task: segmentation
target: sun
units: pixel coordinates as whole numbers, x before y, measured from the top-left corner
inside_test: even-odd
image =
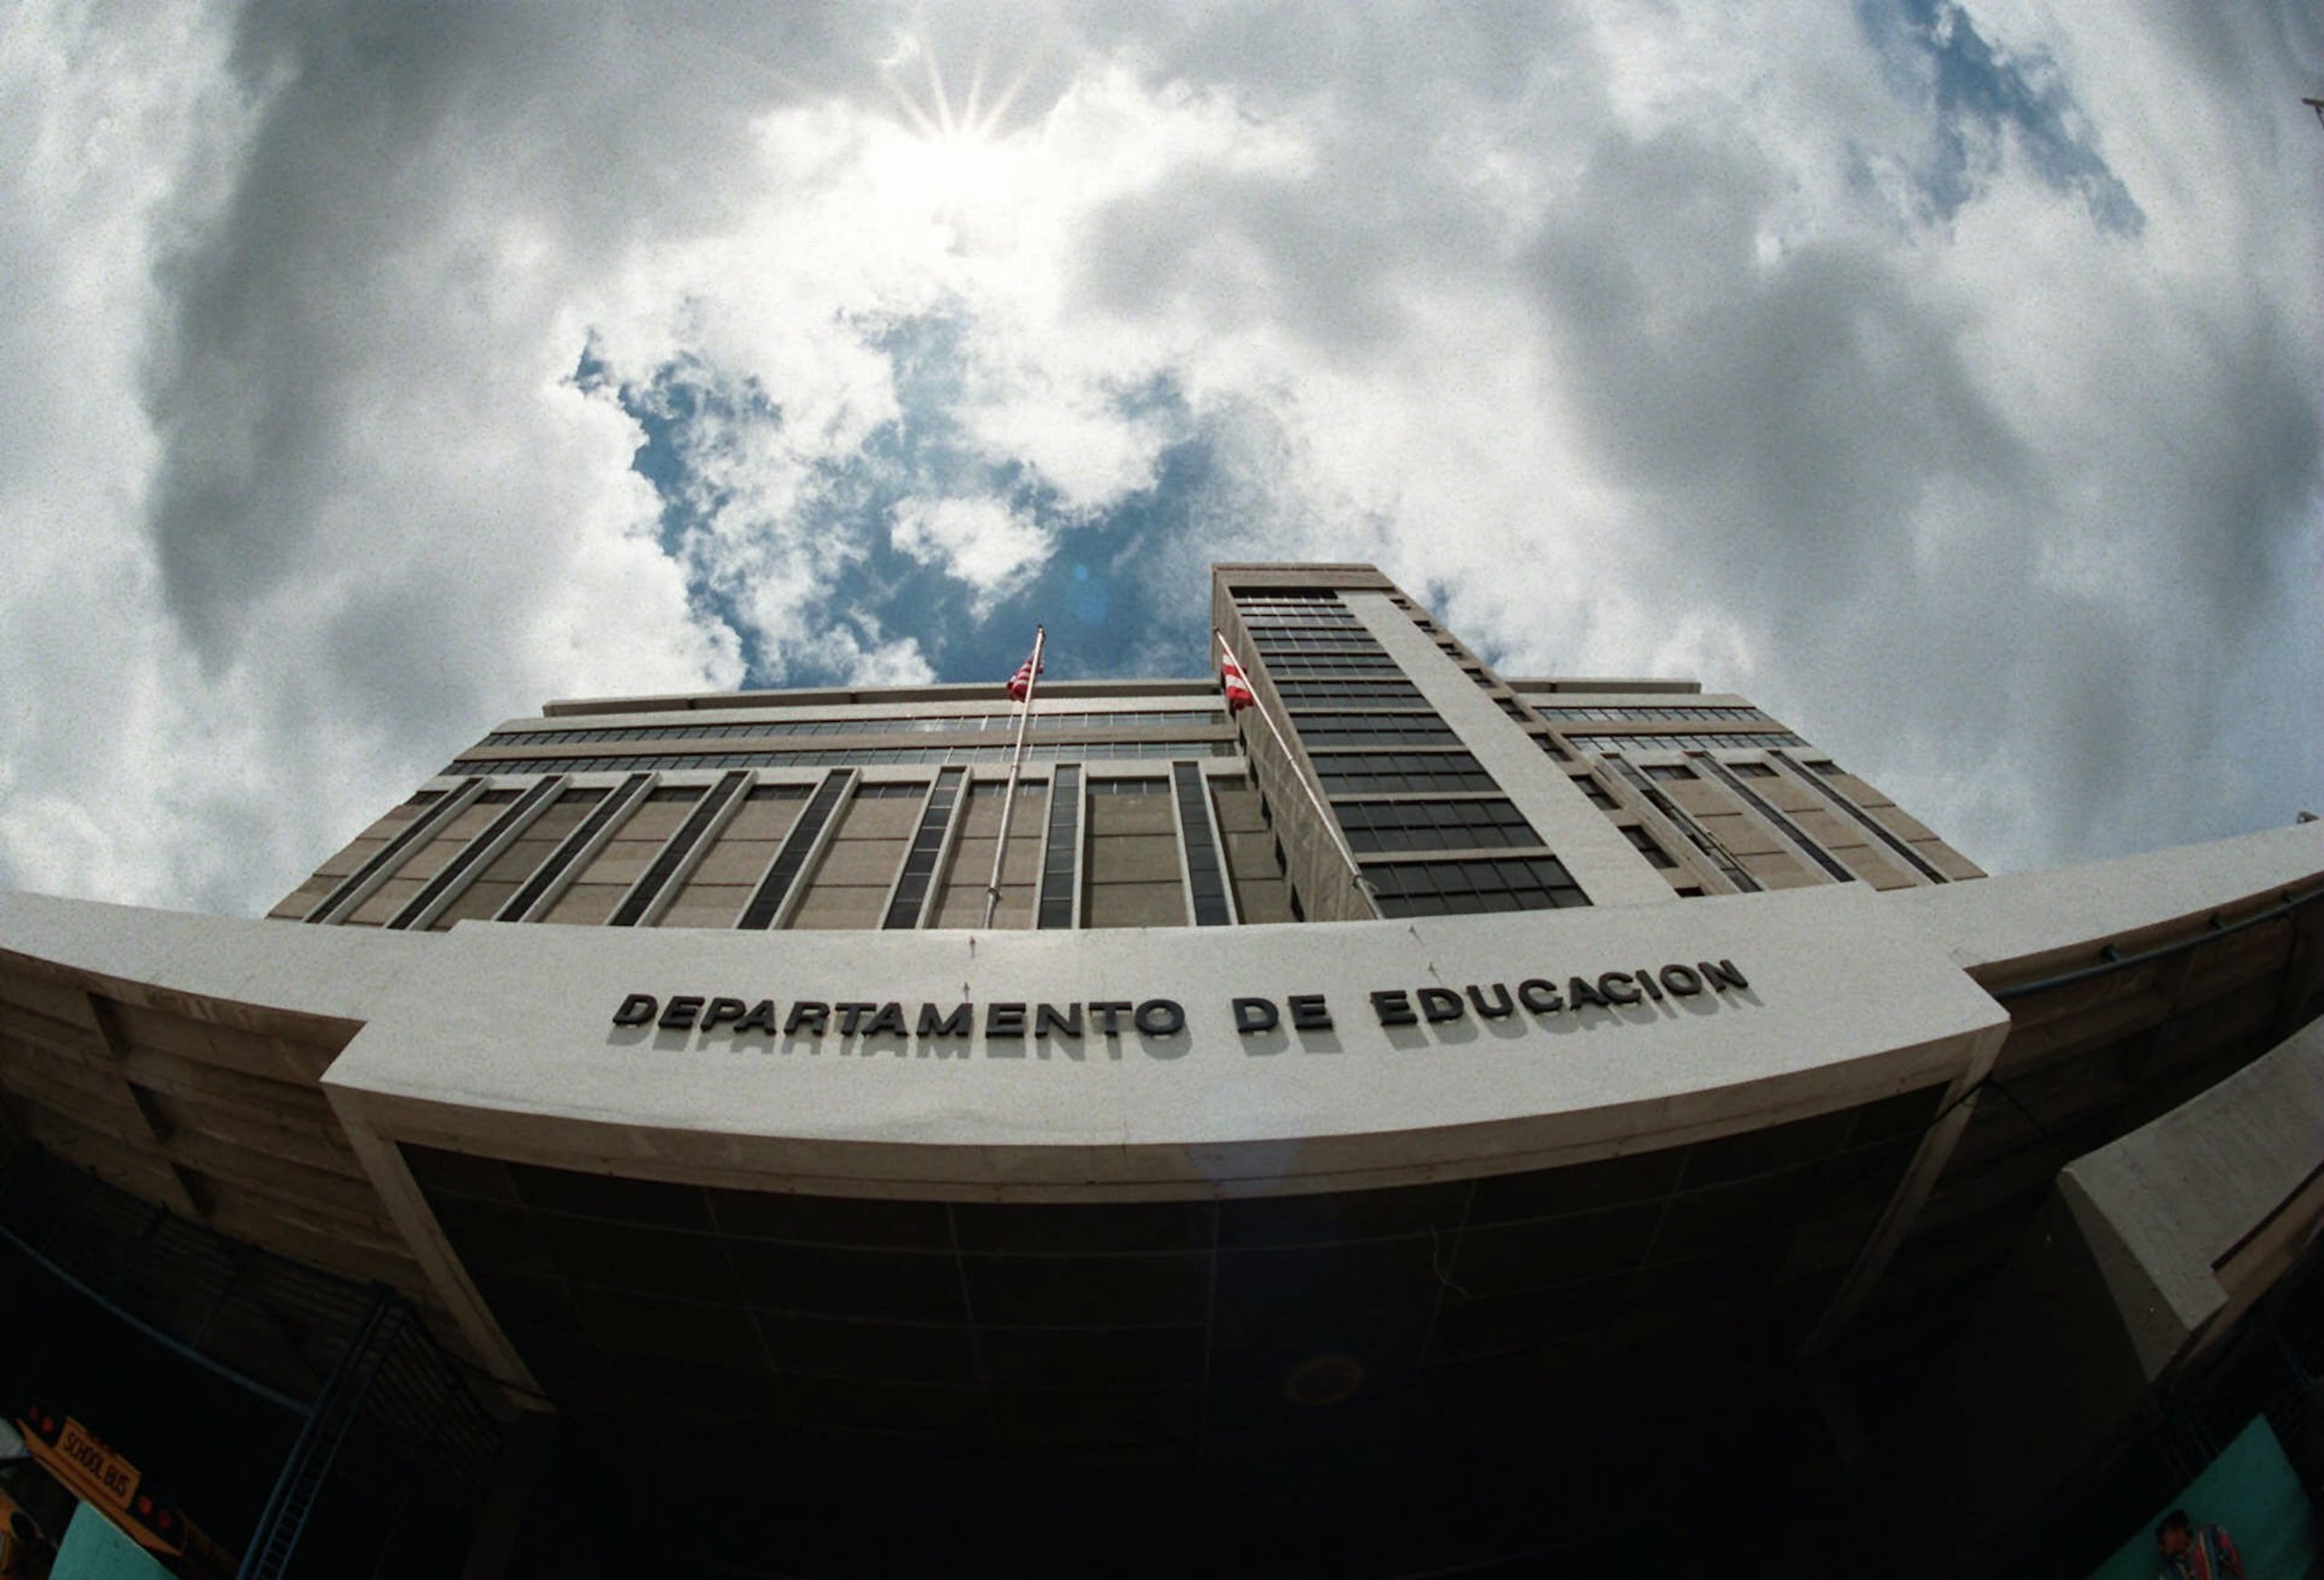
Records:
[[[893,49],[880,64],[882,79],[898,111],[907,140],[890,174],[908,201],[944,212],[971,210],[1006,202],[1017,165],[1007,118],[1029,74],[1022,71],[994,92],[989,88],[990,48],[980,41],[968,69],[964,92],[956,96],[932,35],[924,25],[898,34]]]
[[[934,41],[924,25],[899,34],[890,55],[880,63],[885,84],[909,125],[923,140],[932,144],[990,143],[1000,136],[1008,113],[1024,86],[1028,74],[1021,72],[988,101],[986,97],[990,54],[988,43],[980,42],[971,64],[964,96],[955,103]]]

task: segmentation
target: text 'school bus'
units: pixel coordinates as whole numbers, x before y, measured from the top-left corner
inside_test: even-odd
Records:
[[[192,1580],[229,1580],[236,1569],[235,1560],[171,1503],[146,1486],[143,1474],[74,1418],[34,1403],[19,1415],[16,1424],[29,1455],[47,1472],[177,1575]]]

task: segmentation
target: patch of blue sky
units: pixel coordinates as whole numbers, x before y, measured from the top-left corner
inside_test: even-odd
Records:
[[[608,392],[638,426],[643,439],[631,459],[631,469],[653,486],[660,507],[656,536],[662,550],[685,568],[689,612],[696,618],[722,625],[735,634],[747,672],[756,674],[765,663],[764,647],[753,622],[744,617],[735,589],[704,574],[694,548],[708,519],[728,501],[724,491],[705,485],[694,460],[704,413],[715,412],[723,432],[737,420],[781,425],[782,412],[755,385],[745,380],[737,395],[727,392],[711,370],[695,360],[681,359],[663,367],[645,384],[619,385],[594,346],[586,347],[572,379],[584,392]]]
[[[1099,676],[1140,671],[1158,659],[1182,674],[1204,672],[1207,626],[1198,588],[1176,587],[1203,558],[1187,549],[1215,469],[1209,441],[1193,428],[1175,384],[1159,378],[1122,393],[1115,408],[1127,420],[1161,418],[1181,436],[1161,450],[1153,482],[1093,513],[1065,510],[1053,489],[1018,459],[990,457],[972,441],[960,417],[973,375],[963,322],[944,314],[867,325],[866,340],[887,356],[900,414],[873,430],[852,453],[815,462],[779,536],[819,547],[815,607],[797,611],[812,637],[851,627],[862,645],[911,636],[941,682],[1000,684],[1025,657],[1037,622],[1049,626],[1050,677]],[[712,518],[733,501],[704,477],[705,450],[746,424],[782,424],[783,412],[756,388],[682,358],[612,393],[643,434],[631,468],[653,486],[660,502],[659,541],[685,573],[691,610],[735,632],[751,686],[829,686],[851,681],[842,648],[775,649],[748,613],[746,589],[703,552]],[[891,530],[898,507],[911,498],[975,498],[999,501],[1059,547],[1003,596],[979,608],[979,590],[936,561],[897,547]],[[606,390],[612,374],[593,351],[586,351],[573,377],[583,390]]]
[[[2146,214],[2097,151],[2093,133],[2053,60],[2043,53],[2018,57],[1996,49],[1977,29],[1966,8],[1954,0],[1857,0],[1857,19],[1886,64],[1892,84],[1902,95],[1921,101],[1934,120],[1935,151],[1914,173],[1923,198],[1937,219],[1948,219],[1974,199],[1994,172],[2006,132],[2034,173],[2053,189],[2078,195],[2100,227],[2132,237],[2142,233]]]

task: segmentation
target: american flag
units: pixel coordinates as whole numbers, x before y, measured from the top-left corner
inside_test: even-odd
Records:
[[[1022,701],[1027,697],[1032,686],[1035,676],[1045,668],[1045,660],[1038,663],[1035,656],[1029,654],[1028,657],[1017,669],[1006,684],[1007,694],[1012,700]]]
[[[1252,706],[1256,699],[1244,671],[1236,657],[1221,645],[1220,652],[1221,678],[1230,716]]]

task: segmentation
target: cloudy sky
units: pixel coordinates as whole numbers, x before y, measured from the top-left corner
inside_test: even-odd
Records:
[[[1370,558],[1428,601],[1508,673],[1687,673],[1762,701],[1997,869],[2038,867],[2284,824],[2324,801],[2324,22],[2309,0],[1854,0],[1854,4],[1220,5],[1155,0],[929,8],[762,4],[17,4],[0,23],[0,884],[140,903],[252,913],[487,726],[561,695],[1005,676],[1046,618],[1058,676],[1200,672],[1209,559]]]

